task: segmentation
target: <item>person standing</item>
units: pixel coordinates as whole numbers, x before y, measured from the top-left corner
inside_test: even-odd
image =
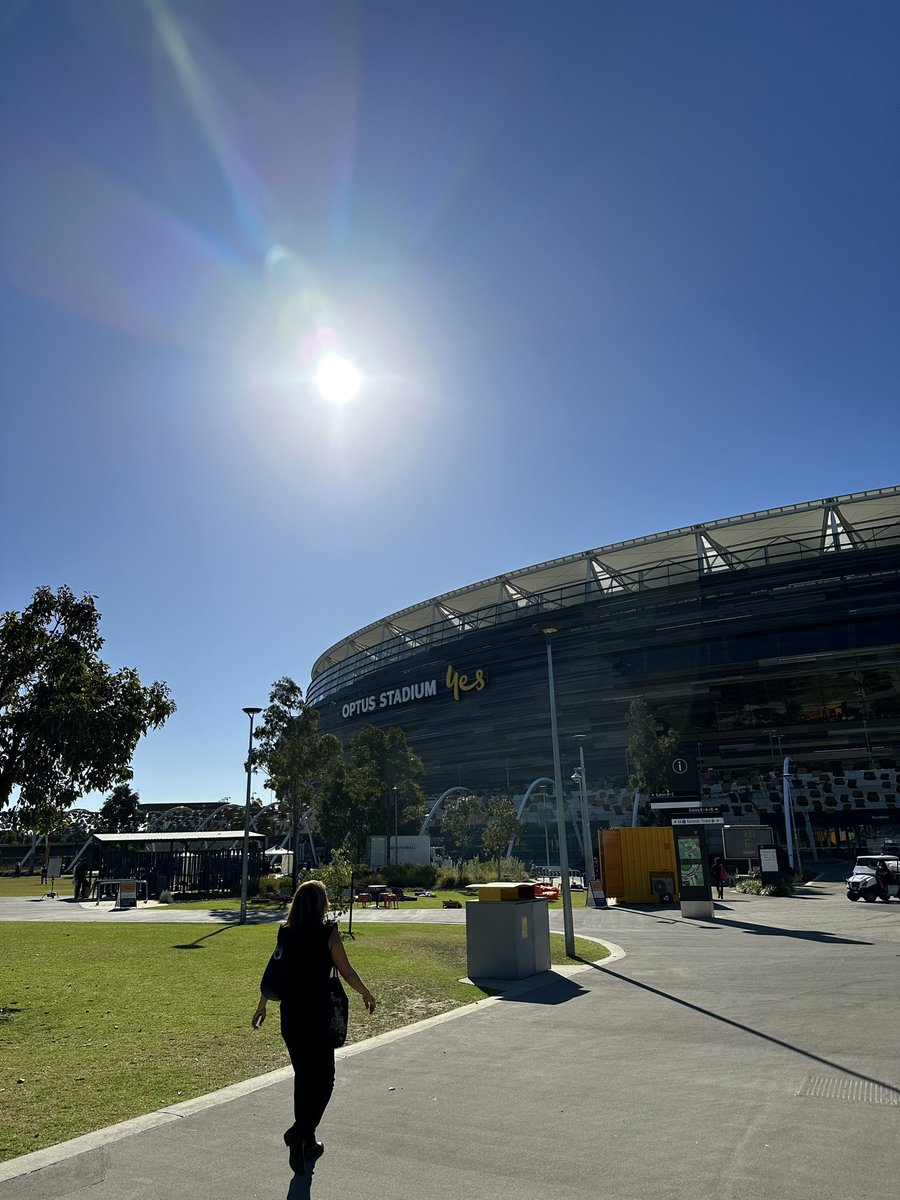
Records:
[[[326,921],[327,895],[324,883],[310,879],[299,886],[293,898],[287,918],[278,933],[278,946],[282,948],[290,979],[280,998],[280,1019],[281,1033],[294,1070],[294,1122],[284,1134],[291,1167],[296,1174],[304,1174],[307,1162],[315,1161],[324,1151],[324,1145],[316,1139],[316,1131],[333,1092],[335,1072],[334,1050],[329,1033],[331,1016],[329,978],[333,965],[349,986],[359,993],[367,1012],[375,1013],[376,1001],[349,962],[335,921]],[[257,1031],[266,1019],[267,1000],[262,993],[251,1023]]]
[[[722,861],[721,857],[717,857],[714,861],[712,871],[713,882],[717,891],[717,899],[724,900],[724,885],[728,878],[728,872]]]

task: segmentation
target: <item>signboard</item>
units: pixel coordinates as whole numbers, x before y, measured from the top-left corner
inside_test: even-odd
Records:
[[[61,866],[61,857],[54,856],[49,859],[47,870],[48,875],[52,880],[60,877],[62,873]]]
[[[705,830],[702,825],[695,823],[691,825],[679,826],[674,832],[676,859],[679,878],[679,890],[682,901],[699,901],[711,899],[711,888]]]
[[[418,700],[435,697],[449,693],[454,701],[459,701],[466,693],[483,691],[487,684],[487,671],[482,668],[461,672],[450,664],[442,681],[443,688],[439,688],[439,680],[435,678],[422,680],[349,701],[342,705],[342,717],[347,719]]]
[[[700,808],[700,796],[689,798],[684,796],[678,797],[671,793],[661,793],[650,795],[650,806],[652,810],[663,810],[670,809],[675,810]]]
[[[121,880],[118,886],[118,908],[125,908],[136,907],[137,901],[137,882],[134,880]]]
[[[724,828],[724,847],[725,857],[729,859],[739,859],[756,860],[758,856],[758,846],[763,845],[774,845],[774,839],[771,827],[764,825],[730,825]]]
[[[776,850],[774,846],[760,846],[758,849],[761,873],[766,874],[778,874],[779,870],[777,854]]]
[[[696,754],[678,752],[669,759],[666,765],[666,774],[667,786],[670,791],[680,795],[689,794],[698,796],[700,788]]]
[[[724,825],[724,818],[721,816],[713,816],[711,817],[694,817],[672,818],[671,823],[674,826],[691,825],[712,826],[720,826]]]

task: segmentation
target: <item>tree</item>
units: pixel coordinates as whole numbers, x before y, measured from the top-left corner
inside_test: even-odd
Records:
[[[487,854],[496,860],[497,877],[499,881],[501,874],[501,861],[509,843],[519,838],[524,831],[525,825],[518,817],[516,807],[508,797],[499,797],[490,802],[482,838],[483,847]]]
[[[383,730],[367,724],[352,734],[350,740],[351,761],[356,774],[355,785],[362,802],[377,802],[381,807],[382,825],[387,838],[386,847],[390,845],[395,819],[398,826],[421,819],[424,814],[424,795],[421,784],[424,768],[422,761],[408,745],[404,731],[399,726]]]
[[[324,778],[315,802],[319,829],[324,840],[331,846],[345,845],[354,862],[363,862],[365,855],[366,839],[378,826],[381,816],[381,806],[366,787],[366,779],[351,763],[341,762]]]
[[[18,789],[20,803],[33,812],[43,805],[54,811],[70,807],[83,792],[105,789],[131,778],[131,762],[138,740],[152,728],[159,728],[176,709],[165,684],[158,681],[145,688],[134,668],[111,669],[98,657],[104,643],[99,633],[100,616],[92,596],[77,598],[69,588],[40,587],[22,613],[7,611],[0,622],[0,810],[8,804],[14,789]]]
[[[473,839],[473,826],[485,817],[478,797],[471,795],[463,795],[444,807],[441,819],[441,834],[445,847],[456,863],[469,857]]]
[[[677,731],[672,730],[659,734],[653,717],[643,697],[636,697],[631,703],[626,715],[626,724],[628,732],[628,752],[632,771],[630,782],[635,789],[638,797],[665,790],[667,783],[666,767],[668,762],[677,749],[680,739]],[[649,807],[649,802],[645,802],[639,812],[639,823],[645,825],[653,823],[654,815]]]
[[[127,782],[116,786],[105,800],[99,811],[99,829],[106,833],[136,832],[139,827],[139,795]]]
[[[273,685],[267,706],[255,735],[259,743],[253,752],[253,760],[266,771],[266,786],[273,790],[279,803],[283,806],[290,823],[293,854],[292,889],[296,890],[299,871],[300,830],[304,812],[313,805],[324,780],[342,761],[342,745],[336,736],[318,733],[318,712],[304,700],[301,688],[290,677],[283,677]]]

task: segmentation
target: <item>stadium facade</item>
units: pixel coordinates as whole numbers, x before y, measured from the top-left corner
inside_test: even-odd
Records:
[[[535,777],[552,775],[546,648],[540,626],[556,627],[551,637],[564,768],[567,777],[578,758],[576,735],[584,735],[583,746],[591,788],[613,791],[627,780],[625,715],[632,698],[643,695],[661,727],[677,729],[683,749],[696,752],[706,782],[780,774],[781,754],[791,754],[799,771],[842,779],[850,772],[878,777],[881,809],[893,807],[900,725],[900,486],[765,510],[616,543],[500,575],[392,613],[326,649],[314,665],[308,697],[321,713],[321,728],[345,739],[363,724],[401,726],[426,767],[426,788],[434,795],[455,784],[480,792],[522,793]]]

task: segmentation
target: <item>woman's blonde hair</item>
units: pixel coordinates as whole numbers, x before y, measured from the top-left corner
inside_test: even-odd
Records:
[[[300,884],[294,896],[286,919],[284,923],[287,927],[304,927],[313,926],[324,922],[328,903],[327,891],[323,882],[319,880],[309,880]]]

